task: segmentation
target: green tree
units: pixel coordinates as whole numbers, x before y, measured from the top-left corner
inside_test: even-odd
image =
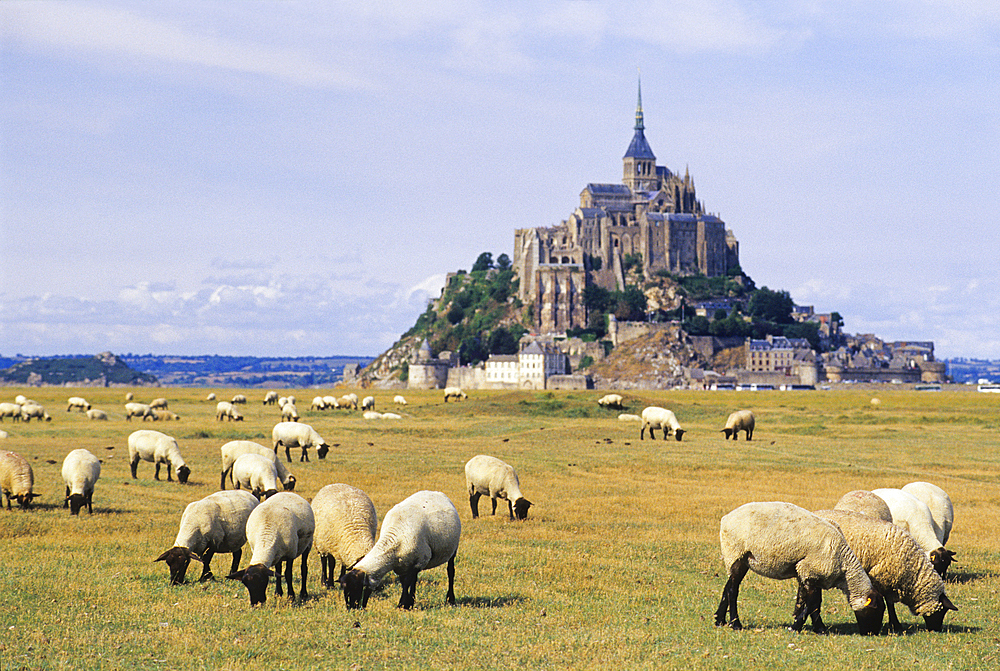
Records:
[[[496,260],[496,267],[502,271],[511,269],[512,263],[510,257],[505,253],[501,253]]]
[[[488,343],[489,354],[507,355],[518,354],[518,338],[505,327],[499,325],[490,335]]]
[[[483,252],[478,257],[472,268],[472,272],[482,271],[486,271],[494,267],[492,255],[490,252]]]
[[[783,290],[777,291],[770,290],[766,286],[759,289],[751,296],[748,306],[749,313],[752,317],[777,324],[788,324],[792,322],[791,314],[794,306],[793,301],[788,292]]]
[[[624,290],[613,294],[614,308],[614,313],[617,319],[624,321],[644,321],[647,302],[645,294],[636,285],[627,285]]]

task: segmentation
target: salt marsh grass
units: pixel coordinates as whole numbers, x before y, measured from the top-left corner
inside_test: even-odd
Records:
[[[319,559],[310,556],[309,601],[294,604],[270,595],[265,607],[250,610],[243,585],[226,580],[169,587],[166,566],[151,561],[172,544],[183,506],[214,491],[219,481],[221,444],[240,437],[267,444],[279,410],[261,404],[262,390],[242,390],[250,398],[243,423],[218,423],[205,389],[133,389],[139,401],[165,395],[180,422],[124,422],[124,389],[89,389],[81,394],[112,417],[101,423],[64,410],[66,398],[79,390],[7,388],[3,401],[21,392],[47,405],[52,423],[2,424],[11,435],[0,446],[23,454],[34,467],[38,505],[30,511],[0,511],[0,668],[4,669],[505,669],[850,669],[923,668],[994,669],[1000,662],[1000,400],[986,393],[879,390],[880,407],[870,406],[871,391],[787,392],[644,392],[625,394],[631,413],[653,404],[672,408],[687,431],[683,442],[639,440],[639,426],[596,407],[600,392],[471,392],[468,402],[442,404],[440,392],[408,391],[402,421],[364,422],[359,413],[301,412],[333,447],[327,459],[289,465],[307,499],[326,483],[347,482],[367,491],[381,518],[390,507],[418,489],[439,489],[450,496],[462,515],[463,533],[456,568],[457,607],[446,607],[444,567],[421,573],[414,611],[397,611],[398,586],[390,581],[363,612],[346,612],[341,593],[319,587]],[[943,485],[955,502],[956,520],[949,547],[959,553],[946,589],[960,610],[947,616],[942,634],[927,633],[920,619],[899,608],[906,632],[899,636],[860,637],[843,594],[827,591],[823,608],[831,636],[789,633],[795,585],[747,576],[739,600],[746,631],[715,628],[712,617],[725,581],[718,548],[718,518],[748,500],[785,500],[813,509],[831,507],[846,490],[904,485],[918,479]],[[534,504],[525,523],[512,523],[502,515],[471,520],[463,473],[464,462],[480,452],[497,456],[518,468],[524,493]],[[137,481],[130,478],[125,438],[137,428],[154,428],[175,436],[192,471],[188,486],[152,480],[152,464],[140,463]],[[62,507],[61,461],[69,451],[83,446],[104,461],[92,514],[73,518]],[[730,411],[753,408],[758,423],[753,442],[725,442],[720,431]],[[217,576],[228,568],[228,555],[212,562]],[[373,393],[384,409],[395,392]],[[240,390],[216,390],[222,399]]]

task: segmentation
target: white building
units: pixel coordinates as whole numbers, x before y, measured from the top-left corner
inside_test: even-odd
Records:
[[[491,355],[485,365],[487,386],[494,388],[546,389],[548,376],[567,374],[567,356],[554,345],[542,345],[537,342],[531,342],[516,355]]]

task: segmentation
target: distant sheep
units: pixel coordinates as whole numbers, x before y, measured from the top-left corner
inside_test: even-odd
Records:
[[[337,483],[326,485],[316,493],[311,502],[315,520],[314,548],[321,558],[321,584],[331,589],[337,583],[333,575],[337,560],[341,563],[341,577],[373,548],[377,531],[377,517],[375,508],[369,497],[361,490],[350,485]]]
[[[153,400],[149,404],[151,408],[156,409],[168,409],[168,402],[166,398],[161,397]]]
[[[734,441],[738,440],[738,433],[744,430],[746,440],[750,442],[755,426],[755,417],[751,410],[739,410],[730,414],[727,420],[725,428],[720,431],[724,433],[727,440],[731,437]]]
[[[654,429],[661,429],[662,433],[662,438],[665,440],[668,435],[673,435],[678,442],[681,441],[685,430],[681,428],[673,412],[664,408],[655,406],[651,406],[644,409],[641,415],[641,423],[640,438],[642,441],[644,432],[648,427],[651,440],[655,440]]]
[[[203,566],[199,582],[213,578],[210,563],[215,554],[232,554],[231,574],[238,570],[243,548],[247,540],[246,525],[250,514],[258,505],[257,499],[250,492],[234,490],[217,492],[187,505],[182,515],[174,546],[163,553],[155,561],[164,561],[170,569],[170,585],[184,584],[187,567],[192,559],[201,562]]]
[[[33,492],[34,476],[30,464],[21,455],[10,451],[0,450],[0,492],[7,502],[7,509],[11,510],[11,501],[15,499],[22,509],[30,508],[33,500],[40,495]]]
[[[624,409],[624,400],[622,396],[618,394],[607,394],[599,399],[597,402],[599,406],[612,409]]]
[[[233,396],[231,402],[234,404],[246,404],[247,400],[246,396],[242,394],[237,394]]]
[[[396,413],[392,413],[386,412],[388,413],[381,413],[381,419],[386,420],[401,420],[402,416]]]
[[[368,420],[377,420],[382,418],[382,413],[376,412],[378,411],[368,410],[369,411],[364,411],[362,415],[363,419]]]
[[[226,490],[227,478],[231,480],[233,464],[239,456],[250,453],[259,454],[268,458],[274,463],[278,478],[282,483],[285,490],[289,491],[294,489],[296,482],[295,476],[291,474],[272,449],[251,441],[237,440],[224,444],[220,449],[222,465],[220,490]]]
[[[167,480],[172,481],[171,472],[172,468],[176,469],[178,482],[182,484],[186,483],[190,474],[190,470],[181,455],[179,448],[175,439],[158,431],[150,430],[138,430],[128,436],[128,449],[132,479],[137,479],[137,466],[140,459],[155,464],[154,479],[159,480],[159,476],[161,464],[166,464],[167,470]]]
[[[447,563],[448,585],[446,600],[451,606],[455,604],[454,586],[455,562],[461,534],[461,522],[454,504],[442,492],[420,491],[394,506],[385,516],[377,541],[370,551],[341,578],[347,609],[365,608],[370,595],[389,571],[395,572],[399,579],[402,591],[398,607],[408,609],[414,606],[417,577],[420,571]]]
[[[310,406],[310,410],[327,410],[327,405],[325,399],[321,396],[315,396]]]
[[[231,402],[225,401],[218,401],[216,409],[216,421],[241,421],[244,419],[243,415],[239,412]]]
[[[82,507],[86,505],[88,513],[92,514],[92,501],[95,485],[100,476],[101,470],[100,461],[86,449],[80,448],[72,451],[65,457],[61,472],[65,485],[65,491],[64,508],[68,507],[72,515],[78,515]]]
[[[273,448],[276,454],[280,446],[285,448],[287,461],[291,463],[290,451],[291,447],[301,447],[300,461],[309,461],[307,449],[311,446],[315,448],[320,459],[324,459],[329,451],[329,446],[323,438],[308,424],[287,421],[276,424],[272,431],[272,438]]]
[[[618,415],[618,421],[633,421],[640,422],[643,420],[639,415],[624,413]]]
[[[328,395],[322,397],[327,410],[328,409],[337,409],[338,405],[337,399],[333,396]]]
[[[275,391],[268,391],[265,395],[263,401],[263,405],[272,405],[276,404],[279,397],[278,393]]]
[[[514,468],[502,460],[486,455],[477,455],[468,461],[465,466],[466,487],[468,491],[473,520],[478,517],[478,503],[481,496],[486,495],[491,498],[492,513],[494,516],[498,498],[508,501],[510,519],[524,520],[532,503],[524,498],[519,488],[519,479]]]
[[[209,393],[206,398],[206,401],[211,402],[211,401],[215,401],[217,397],[215,393]]]
[[[278,493],[278,476],[276,466],[276,460],[254,453],[247,453],[238,457],[233,464],[231,473],[237,489],[246,488],[261,501]]]
[[[349,409],[358,410],[358,403],[356,395],[350,394],[352,395],[346,395],[339,398],[335,407],[338,409]]]
[[[872,491],[885,501],[891,511],[893,523],[909,533],[917,543],[927,553],[932,565],[943,578],[948,568],[953,561],[956,553],[944,548],[938,536],[930,509],[926,504],[911,494],[899,489],[883,488]]]
[[[81,397],[70,397],[68,400],[67,411],[76,410],[83,412],[85,412],[91,409],[91,404]]]
[[[399,405],[407,405],[407,402],[405,398],[401,395],[396,395],[393,400],[394,404]]]
[[[133,402],[125,403],[125,420],[130,422],[132,417],[137,417],[145,421],[148,419],[153,420],[154,416],[153,409],[147,404]]]
[[[180,416],[172,411],[161,409],[153,409],[153,417],[155,421],[176,421],[180,420]]]
[[[466,393],[460,388],[456,387],[446,387],[444,390],[444,402],[446,403],[450,400],[458,401],[459,400],[466,400],[468,397]]]
[[[2,422],[4,417],[10,417],[13,421],[18,422],[21,420],[21,405],[17,403],[4,402],[0,404],[0,422]]]
[[[296,422],[301,418],[294,403],[290,402],[286,402],[281,409],[281,417],[283,422]]]
[[[42,405],[34,402],[31,402],[21,405],[21,420],[25,422],[30,422],[31,419],[37,419],[40,421],[51,421],[51,417]]]
[[[103,410],[92,408],[86,411],[87,418],[93,421],[107,421],[108,417],[107,413]]]
[[[843,495],[834,507],[835,510],[851,511],[890,523],[892,523],[892,513],[884,500],[870,491],[864,490],[854,490]]]
[[[125,400],[126,402],[130,402],[134,401],[134,394],[131,392],[127,392],[125,396]]]

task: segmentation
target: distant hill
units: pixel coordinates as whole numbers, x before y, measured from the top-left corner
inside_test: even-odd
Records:
[[[111,385],[132,386],[157,386],[158,382],[156,376],[134,370],[118,357],[108,351],[91,357],[71,358],[44,358],[30,359],[16,363],[0,372],[0,384],[33,386],[38,385],[54,385],[107,386]]]

